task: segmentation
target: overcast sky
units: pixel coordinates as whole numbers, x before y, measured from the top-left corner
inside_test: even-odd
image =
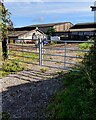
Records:
[[[12,15],[11,14],[11,18],[15,27],[25,26],[35,24],[51,23],[58,22],[72,22],[73,24],[85,22],[93,22],[94,20],[94,12],[91,11],[90,6],[93,5],[94,5],[94,1],[90,0],[92,1],[86,2],[86,0],[80,0],[84,2],[76,2],[71,2],[67,0],[65,0],[69,2],[63,2],[63,0],[61,0],[61,2],[56,1],[58,0],[53,0],[56,2],[49,1],[51,0],[46,0],[48,2],[45,2],[45,0],[37,0],[37,2],[33,2],[33,0],[29,0],[29,2],[24,2],[24,0],[21,0],[19,3],[18,0],[13,0],[13,2],[6,2],[5,4],[6,8],[8,8]]]

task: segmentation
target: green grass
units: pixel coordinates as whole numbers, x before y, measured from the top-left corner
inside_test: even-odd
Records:
[[[10,114],[7,112],[2,112],[0,115],[2,115],[2,120],[10,120]]]
[[[34,53],[20,52],[10,50],[10,55],[11,53],[10,58],[10,59],[15,60],[21,60],[22,62],[22,60],[26,62],[37,62],[39,58],[39,55]],[[27,57],[28,57],[28,58],[27,59]]]
[[[90,84],[88,80],[88,76],[85,75],[84,71],[80,72],[70,72],[66,74],[62,80],[63,83],[64,81],[64,89],[56,94],[48,107],[48,115],[50,119],[51,120],[83,120],[96,120],[96,92],[95,94],[94,89]]]

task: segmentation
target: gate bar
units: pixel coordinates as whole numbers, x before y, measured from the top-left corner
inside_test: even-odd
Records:
[[[42,66],[42,39],[40,37],[39,42],[39,65]]]

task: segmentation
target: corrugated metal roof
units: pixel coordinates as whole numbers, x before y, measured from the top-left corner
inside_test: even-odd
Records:
[[[51,27],[55,25],[58,25],[67,23],[71,23],[72,24],[71,22],[57,22],[59,23],[54,23],[42,24],[36,24],[23,27],[20,28],[32,27],[49,27],[47,26]]]
[[[28,32],[29,31],[11,31],[8,36],[9,37],[17,37]]]
[[[15,30],[31,30],[36,28],[37,26],[39,29],[40,30],[45,33],[46,33],[49,27],[54,27],[52,26],[63,24],[69,23],[73,24],[70,22],[57,22],[59,23],[55,23],[43,24],[39,24],[27,26],[18,28],[15,28]]]
[[[96,28],[96,22],[92,22],[94,23],[80,23],[76,24],[69,29],[80,29],[83,28],[81,29],[90,28]]]
[[[8,37],[17,37],[21,35],[25,34],[31,31],[33,30],[28,31],[30,30],[26,31],[27,30],[23,31],[25,30],[21,31],[23,30],[19,31],[17,31],[13,30],[15,31],[10,31]],[[44,34],[42,31],[37,28],[36,29],[32,29],[38,31],[43,34]]]

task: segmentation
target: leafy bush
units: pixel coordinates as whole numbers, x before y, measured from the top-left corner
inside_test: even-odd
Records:
[[[25,68],[23,64],[19,62],[15,61],[8,61],[8,60],[4,62],[2,66],[2,70],[6,72],[15,72],[24,70]]]
[[[96,43],[95,41],[94,46],[92,46],[90,51],[89,54],[85,56],[87,58],[85,59],[84,59],[82,63],[83,63],[84,69],[86,70],[90,77],[91,81],[93,81],[94,84],[96,84]]]
[[[93,42],[93,40],[88,40],[88,42],[79,44],[79,47],[81,50],[89,50],[93,46],[93,43],[90,43]],[[79,52],[77,53],[77,56],[83,57],[85,56],[88,55],[88,52]],[[88,43],[89,42],[89,43]]]
[[[80,49],[84,50],[89,49],[91,48],[93,44],[91,43],[89,43],[93,41],[91,40],[90,39],[88,44],[88,42],[79,44]]]

